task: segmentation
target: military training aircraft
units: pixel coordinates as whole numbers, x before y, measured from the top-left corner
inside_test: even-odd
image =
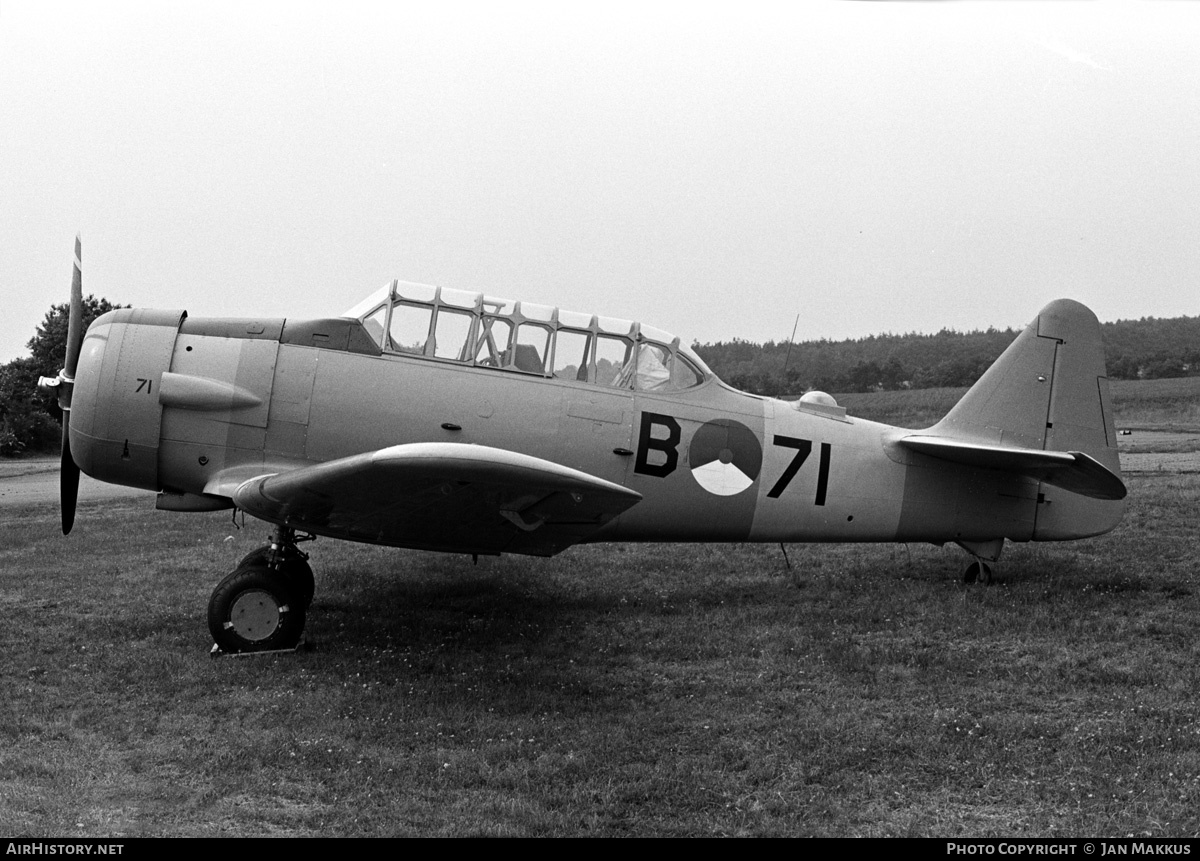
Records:
[[[191,317],[183,310],[121,309],[107,312],[82,333],[80,249],[77,239],[65,368],[41,386],[57,390],[64,417],[61,481],[64,535],[72,528],[80,470],[102,481],[158,491],[156,508],[185,513],[237,508],[274,526],[271,543],[248,555],[211,593],[208,624],[219,649],[234,653],[296,646],[314,590],[314,576],[298,544],[315,536],[454,553],[554,555],[579,542],[955,542],[973,556],[964,578],[988,580],[1005,541],[1067,540],[1103,534],[1122,519],[1124,495],[1098,321],[1089,309],[1069,299],[1049,303],[958,404],[935,426],[917,432],[851,417],[827,394],[810,392],[794,403],[740,392],[723,383],[675,336],[639,323],[395,280],[340,317],[325,319]]]

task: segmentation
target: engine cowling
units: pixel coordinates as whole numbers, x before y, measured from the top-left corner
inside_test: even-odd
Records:
[[[158,455],[163,407],[159,399],[162,374],[169,371],[178,330],[187,313],[180,310],[120,309],[103,314],[91,324],[84,339],[75,380],[69,437],[73,459],[84,472],[101,481],[158,491]]]

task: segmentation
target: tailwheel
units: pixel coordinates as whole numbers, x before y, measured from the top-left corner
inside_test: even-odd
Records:
[[[983,585],[990,585],[992,581],[992,569],[987,563],[979,559],[975,559],[966,568],[963,575],[963,582],[967,584],[971,584],[979,582]]]
[[[298,644],[304,628],[305,608],[299,601],[291,584],[278,572],[259,564],[241,566],[221,581],[213,591],[208,608],[209,630],[221,651],[238,653],[290,649]]]

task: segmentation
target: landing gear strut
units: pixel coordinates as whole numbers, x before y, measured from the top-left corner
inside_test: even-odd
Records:
[[[311,540],[312,536],[298,537],[291,527],[277,526],[269,544],[252,552],[242,559],[236,569],[219,583],[211,595],[208,607],[209,629],[220,651],[239,653],[268,651],[294,648],[299,642],[304,628],[306,611],[312,600],[315,588],[313,573],[307,561],[308,556],[297,548],[298,541]]]

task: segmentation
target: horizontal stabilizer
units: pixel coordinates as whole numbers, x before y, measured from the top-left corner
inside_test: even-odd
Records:
[[[1049,451],[965,441],[942,437],[923,435],[903,437],[898,442],[901,446],[940,459],[973,467],[1015,472],[1090,498],[1108,500],[1120,500],[1126,496],[1126,488],[1120,477],[1088,454],[1081,452]]]
[[[333,537],[405,547],[467,553],[552,555],[587,537],[641,499],[641,495],[622,486],[543,459],[486,446],[454,443],[416,443],[396,446],[284,472],[258,476],[241,483],[232,495],[236,506],[261,519]]]

